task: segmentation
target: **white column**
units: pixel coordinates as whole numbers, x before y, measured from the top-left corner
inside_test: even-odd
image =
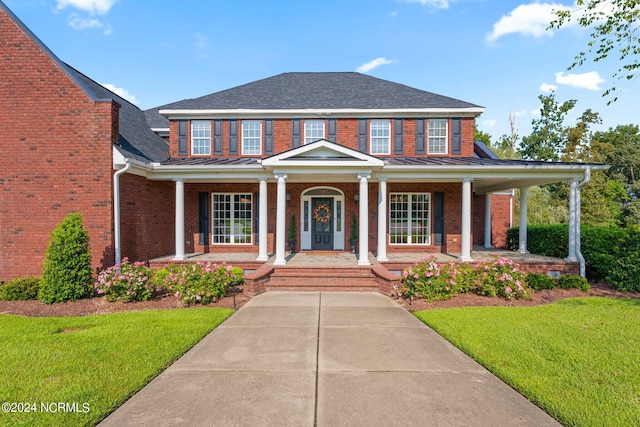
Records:
[[[268,213],[267,194],[267,178],[260,178],[259,195],[259,253],[257,261],[268,261],[267,238],[268,235],[267,231],[268,225],[267,217]]]
[[[578,231],[576,226],[577,222],[577,208],[576,199],[578,191],[578,180],[574,179],[570,182],[569,214],[568,246],[568,257],[564,260],[571,262],[578,262],[576,247],[577,249],[577,239]]]
[[[274,262],[274,265],[286,265],[285,253],[286,223],[286,181],[287,175],[276,175],[277,181],[277,199],[276,222],[276,254]]]
[[[359,252],[358,265],[370,265],[368,257],[368,241],[369,235],[368,218],[369,214],[368,207],[368,180],[371,175],[357,175],[360,180],[359,193]]]
[[[528,218],[527,220],[528,187],[523,187],[525,188],[520,188],[520,213],[519,236],[519,252],[525,254],[529,253],[527,246],[527,226]]]
[[[175,255],[174,260],[185,260],[185,229],[184,206],[184,181],[181,179],[175,179],[176,186],[175,203]]]
[[[492,224],[491,205],[491,201],[492,193],[488,192],[485,196],[485,229],[484,233],[485,235],[485,239],[484,248],[493,248],[492,243]]]
[[[387,178],[379,178],[378,208],[378,220],[377,235],[378,239],[377,250],[377,261],[388,261],[387,254],[387,240],[386,236],[387,220]]]
[[[462,185],[462,223],[461,230],[461,254],[460,261],[472,261],[471,254],[471,185],[472,179],[468,178],[464,178]]]

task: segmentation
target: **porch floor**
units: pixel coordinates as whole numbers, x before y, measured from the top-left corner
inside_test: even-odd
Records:
[[[342,251],[304,251],[286,255],[287,266],[298,267],[346,267],[358,265],[356,254]],[[232,264],[272,264],[275,259],[275,255],[271,253],[267,262],[256,261],[257,254],[253,253],[221,252],[222,253],[197,253],[187,254],[185,262],[212,262]],[[472,257],[474,261],[487,260],[496,254],[519,263],[535,263],[564,262],[563,259],[533,254],[524,254],[502,249],[487,249],[481,246],[473,247]],[[424,252],[413,252],[409,253],[387,253],[388,261],[380,264],[403,264],[410,265],[431,254]],[[434,253],[439,262],[460,262],[459,254],[454,253],[450,254]],[[170,263],[173,259],[173,255],[151,259],[151,263]],[[372,265],[379,263],[374,255],[370,253],[369,258]]]

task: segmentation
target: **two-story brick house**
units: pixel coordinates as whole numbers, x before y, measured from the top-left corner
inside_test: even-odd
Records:
[[[483,107],[359,73],[286,73],[194,99],[183,100],[144,112],[61,61],[0,2],[0,99],[5,107],[0,113],[1,162],[0,279],[39,273],[50,231],[70,211],[83,211],[90,236],[95,268],[112,264],[124,256],[141,260],[170,254],[173,259],[184,260],[189,254],[243,252],[258,261],[284,265],[289,224],[295,214],[297,251],[349,251],[352,222],[356,216],[358,264],[369,265],[369,253],[382,262],[397,252],[454,252],[463,260],[473,259],[473,244],[503,246],[512,211],[510,188],[522,188],[522,224],[526,224],[526,187],[549,182],[572,181],[573,201],[591,165],[500,160],[474,138],[474,124]],[[579,235],[573,214],[571,228],[574,243]],[[575,244],[568,259],[576,260]],[[526,252],[526,233],[520,247]]]

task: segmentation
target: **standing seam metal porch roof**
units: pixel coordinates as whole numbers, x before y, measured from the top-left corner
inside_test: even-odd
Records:
[[[397,83],[354,72],[288,72],[197,98],[184,100],[162,106],[159,110],[232,109],[326,109],[334,110],[347,109],[387,109],[420,108],[463,109],[483,107],[467,102],[421,90]]]

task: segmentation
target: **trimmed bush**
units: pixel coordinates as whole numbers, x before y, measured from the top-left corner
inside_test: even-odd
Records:
[[[165,272],[156,274],[157,285],[172,293],[186,304],[207,304],[213,302],[217,302],[226,295],[227,290],[234,280],[238,280],[237,276],[233,274],[233,266],[224,264],[198,263],[196,264],[182,264],[180,265],[172,264],[167,267]]]
[[[82,214],[76,212],[68,215],[52,232],[44,263],[43,275],[38,299],[44,303],[52,303],[75,300],[93,295],[91,261],[89,246],[89,234],[83,226]]]
[[[151,272],[144,262],[140,262],[130,263],[127,258],[124,258],[122,264],[114,266],[102,271],[98,276],[97,280],[94,284],[94,289],[98,295],[105,295],[107,300],[112,302],[117,301],[129,302],[134,301],[144,301],[150,299],[156,291],[161,292],[161,288],[156,289],[150,278]]]
[[[12,301],[25,300],[36,300],[40,286],[41,281],[41,277],[24,277],[10,280],[0,286],[0,300]]]
[[[558,287],[564,289],[580,289],[585,292],[589,291],[590,286],[586,278],[576,275],[561,275],[558,279]]]
[[[550,276],[546,274],[536,273],[529,273],[526,280],[529,286],[530,287],[535,290],[550,290],[556,288],[556,283],[555,279]]]

